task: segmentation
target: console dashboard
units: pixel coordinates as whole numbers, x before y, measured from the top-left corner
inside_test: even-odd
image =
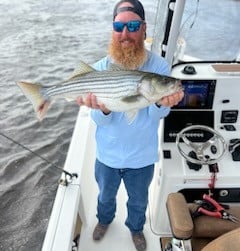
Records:
[[[239,117],[240,103],[239,97],[240,89],[240,64],[220,64],[196,62],[190,65],[188,64],[180,64],[175,66],[172,71],[172,76],[180,79],[184,87],[184,91],[185,95],[183,99],[177,106],[173,107],[169,116],[165,118],[164,125],[164,142],[174,142],[176,134],[177,133],[184,128],[191,125],[204,125],[209,126],[217,130],[221,133],[226,134],[226,136],[230,141],[231,136],[237,135],[240,129]]]
[[[225,200],[240,201],[240,195],[236,197],[236,191],[240,194],[239,184],[240,170],[240,120],[239,116],[240,104],[240,64],[233,64],[234,71],[231,71],[231,63],[226,67],[227,71],[224,73],[224,67],[209,63],[196,62],[190,65],[184,64],[180,64],[175,66],[172,71],[172,76],[180,79],[184,87],[184,91],[185,95],[182,101],[176,106],[172,108],[170,113],[164,120],[160,131],[161,137],[161,156],[160,169],[164,167],[168,167],[168,169],[163,169],[162,172],[165,180],[176,179],[174,182],[178,183],[179,178],[183,179],[183,184],[179,186],[179,190],[185,189],[188,185],[190,190],[199,189],[208,189],[208,185],[211,175],[211,169],[207,166],[203,166],[199,168],[192,168],[183,157],[180,156],[175,144],[177,135],[182,129],[192,125],[206,125],[218,131],[223,137],[227,144],[227,151],[223,158],[218,163],[219,169],[217,175],[216,187],[220,190],[228,191],[229,196]],[[205,142],[210,137],[202,131],[194,131],[186,136],[193,142]],[[191,68],[190,74],[185,72],[186,67]],[[235,191],[234,196],[230,195],[231,188]]]

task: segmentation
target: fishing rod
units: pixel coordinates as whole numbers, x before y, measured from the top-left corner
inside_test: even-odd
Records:
[[[74,177],[78,177],[77,173],[71,173],[61,168],[55,164],[51,162],[47,159],[37,153],[19,142],[6,135],[1,132],[0,131],[0,135],[5,138],[17,145],[21,147],[39,158],[45,162],[49,164],[53,167],[59,171],[63,172],[65,176],[65,179],[60,179],[59,183],[66,186],[71,182]],[[69,179],[67,178],[68,176],[69,178]]]

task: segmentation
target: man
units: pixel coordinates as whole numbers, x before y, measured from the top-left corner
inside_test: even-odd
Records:
[[[130,230],[135,247],[138,251],[142,251],[146,249],[146,241],[143,233],[143,229],[145,222],[145,214],[148,202],[148,189],[153,176],[154,164],[158,159],[158,137],[157,133],[160,119],[168,115],[171,106],[176,105],[183,97],[183,92],[180,92],[164,98],[157,103],[146,108],[140,110],[134,122],[129,125],[123,113],[109,111],[103,104],[99,104],[94,95],[90,93],[85,100],[78,98],[78,104],[87,106],[93,108],[91,112],[92,118],[96,124],[97,159],[95,165],[95,176],[99,189],[97,212],[98,222],[93,232],[93,238],[96,242],[102,239],[115,216],[116,206],[116,195],[122,179],[128,194],[127,209],[128,214],[125,224]],[[163,58],[148,51],[144,47],[144,40],[146,36],[146,28],[144,8],[138,0],[122,0],[115,5],[113,16],[113,27],[112,38],[109,47],[109,55],[93,65],[96,70],[106,70],[112,62],[128,69],[145,71],[168,75],[170,71],[168,64]]]

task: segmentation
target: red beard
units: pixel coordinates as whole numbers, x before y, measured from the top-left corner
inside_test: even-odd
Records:
[[[136,41],[130,40],[134,43],[131,46],[125,47],[122,46],[121,42],[120,42],[112,37],[109,47],[109,53],[110,55],[113,59],[115,63],[120,65],[127,69],[132,70],[134,70],[140,67],[145,62],[146,58],[146,51],[144,47],[144,41],[142,40],[138,43],[134,42]]]

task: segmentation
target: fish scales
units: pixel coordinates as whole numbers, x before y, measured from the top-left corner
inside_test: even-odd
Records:
[[[58,87],[59,88],[45,89],[47,90],[42,93],[48,97],[49,97],[66,93],[78,93],[80,96],[81,92],[83,94],[91,92],[97,94],[107,94],[111,95],[118,94],[120,97],[122,92],[123,96],[126,92],[132,91],[136,91],[137,87],[135,83],[131,85],[128,84],[130,83],[124,83],[120,85],[113,85],[110,83],[103,82],[101,85],[92,85],[92,83],[78,83],[73,85]]]
[[[70,92],[73,93],[77,92],[79,93],[83,92],[83,94],[91,92],[96,93],[102,94],[106,93],[107,88],[109,95],[115,94],[119,94],[116,96],[120,97],[122,92],[123,96],[126,92],[132,91],[136,91],[137,85],[142,77],[143,76],[139,76],[136,80],[136,77],[128,74],[125,74],[129,77],[124,79],[122,75],[118,74],[112,78],[107,78],[103,76],[99,76],[99,73],[92,77],[92,73],[91,76],[84,76],[80,79],[76,79],[69,82],[68,84],[57,87],[49,88],[44,94],[50,97],[56,95],[58,95]],[[107,76],[111,75],[108,72]]]

